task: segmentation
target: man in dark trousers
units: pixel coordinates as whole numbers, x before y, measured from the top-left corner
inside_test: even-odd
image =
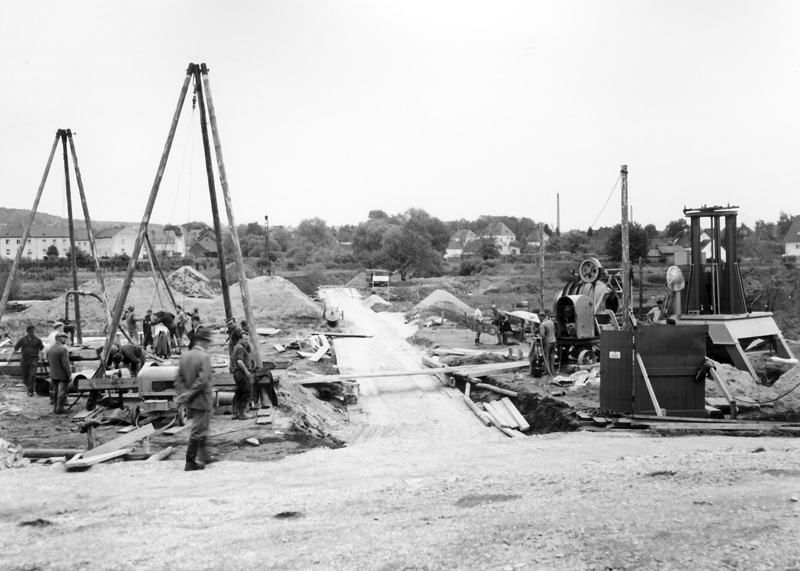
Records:
[[[34,396],[35,384],[40,352],[43,351],[44,347],[42,340],[35,335],[35,326],[29,325],[26,330],[26,336],[22,337],[16,344],[14,348],[14,352],[20,351],[21,355],[21,365],[23,381],[26,387],[29,398]]]
[[[251,398],[251,379],[253,371],[253,364],[250,354],[249,334],[244,333],[237,344],[234,348],[231,358],[231,366],[236,387],[236,390],[233,398],[232,407],[232,420],[244,420],[253,418],[253,416],[247,413],[247,408]]]
[[[542,340],[545,366],[549,375],[554,377],[555,373],[555,354],[556,344],[555,325],[551,318],[546,313],[539,313],[540,323],[539,329]]]
[[[143,335],[143,342],[142,346],[146,349],[148,347],[153,345],[152,324],[152,310],[148,309],[145,316],[142,321]]]
[[[186,457],[185,471],[204,470],[205,464],[215,460],[207,451],[206,442],[211,416],[214,406],[213,384],[211,362],[207,349],[211,341],[211,332],[205,328],[200,328],[194,335],[195,344],[192,350],[183,353],[180,359],[178,375],[175,385],[177,396],[176,401],[185,407],[192,422]],[[197,461],[199,453],[201,460]]]
[[[48,351],[48,358],[50,370],[50,378],[53,387],[54,401],[54,414],[65,414],[64,408],[67,396],[68,386],[71,379],[71,370],[68,350],[65,344],[69,336],[64,332],[59,332],[56,337],[56,344]]]

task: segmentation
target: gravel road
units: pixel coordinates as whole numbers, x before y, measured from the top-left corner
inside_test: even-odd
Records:
[[[101,464],[85,472],[65,473],[61,465],[0,471],[0,569],[372,569],[376,570],[493,569],[591,570],[626,569],[800,569],[800,452],[796,439],[705,436],[666,438],[639,432],[579,432],[509,439],[480,423],[467,409],[456,392],[430,378],[406,377],[361,382],[360,408],[348,430],[353,444],[340,450],[318,449],[275,462],[220,462],[201,472],[183,473],[181,462]],[[383,314],[362,313],[357,303],[339,291],[327,299],[343,308],[346,325],[374,335],[371,339],[341,339],[334,344],[342,368],[368,366],[394,369],[417,358],[400,336],[402,324]]]

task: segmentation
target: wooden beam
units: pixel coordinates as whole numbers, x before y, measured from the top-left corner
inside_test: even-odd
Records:
[[[147,437],[156,431],[152,424],[147,424],[141,428],[112,440],[84,453],[82,458],[88,458],[114,451],[127,447]]]
[[[665,415],[660,407],[642,359],[641,354],[637,353],[636,355],[636,359],[641,371],[644,380],[653,405],[657,416],[661,417]]]
[[[503,389],[486,383],[478,382],[474,384],[476,388],[487,390],[500,394],[516,398],[519,396],[517,392],[505,389]]]
[[[713,368],[708,371],[729,404],[730,406],[730,413],[731,419],[736,419],[737,415],[737,405],[735,400],[732,396],[728,390],[726,386]]]
[[[69,449],[40,449],[30,448],[32,449],[23,448],[23,457],[36,459],[41,458],[64,457],[70,458],[83,453],[83,450]]]
[[[454,373],[480,375],[484,375],[492,372],[512,370],[529,367],[528,361],[518,361],[510,363],[494,363],[475,365],[466,365],[450,367],[443,367],[434,369],[381,371],[368,371],[337,375],[317,375],[303,379],[286,379],[288,383],[308,385],[320,383],[325,383],[348,380],[356,380],[362,378],[372,378],[395,377],[422,375],[430,375],[444,373]]]
[[[487,426],[491,426],[491,420],[484,411],[480,410],[476,404],[469,397],[465,395],[464,397],[464,401],[476,416]]]
[[[500,402],[504,404],[512,418],[516,421],[519,426],[521,430],[525,431],[530,429],[530,425],[521,414],[517,408],[514,404],[508,397],[504,397]]]
[[[147,458],[146,462],[155,462],[163,460],[167,458],[175,452],[175,447],[170,446],[157,453],[152,455],[148,458]]]
[[[132,452],[132,448],[124,448],[111,451],[101,454],[94,455],[89,457],[77,456],[65,463],[66,470],[68,471],[78,469],[87,468],[92,465],[118,457],[123,456]]]
[[[57,131],[50,153],[34,202],[28,221],[24,228],[22,239],[9,272],[0,302],[0,319],[3,316],[9,299],[17,268],[28,239],[35,217],[42,194],[60,138],[60,133]]]

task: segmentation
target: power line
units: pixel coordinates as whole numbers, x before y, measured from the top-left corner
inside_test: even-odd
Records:
[[[599,213],[594,221],[590,226],[590,228],[593,228],[597,221],[599,219],[608,203],[616,188],[621,178],[621,173],[620,173],[607,199]]]

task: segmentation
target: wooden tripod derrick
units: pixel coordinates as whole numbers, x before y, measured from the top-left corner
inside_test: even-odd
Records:
[[[76,247],[70,183],[69,161],[67,147],[69,145],[90,245],[91,254],[95,264],[95,271],[101,292],[99,297],[105,313],[108,330],[113,331],[110,326],[112,321],[103,277],[96,248],[89,211],[83,184],[72,132],[68,129],[58,129],[56,134],[41,182],[36,195],[29,219],[24,228],[23,235],[9,274],[0,302],[0,318],[4,315],[14,277],[38,209],[39,204],[59,141],[62,143],[66,188],[66,199],[68,210],[68,218],[71,254],[71,265],[73,281],[73,289],[78,291]],[[82,336],[79,301],[76,295],[74,302],[76,332],[78,343],[82,343]]]
[[[212,97],[208,77],[207,65],[190,63],[187,69],[166,141],[136,239],[120,292],[112,313],[110,331],[114,331],[119,325],[128,294],[132,283],[133,275],[143,243],[146,239],[148,226],[166,167],[174,138],[191,80],[195,80],[195,94],[198,100],[207,176],[220,270],[226,319],[232,316],[222,240],[220,219],[218,210],[206,116],[211,127],[216,159],[229,227],[233,241],[241,293],[247,321],[249,329],[254,332],[256,328],[251,306],[245,268],[235,221]],[[101,358],[101,366],[94,376],[104,375],[104,366],[113,340],[110,336],[106,341]],[[257,341],[251,343],[252,354],[258,367],[262,365],[259,345]]]

